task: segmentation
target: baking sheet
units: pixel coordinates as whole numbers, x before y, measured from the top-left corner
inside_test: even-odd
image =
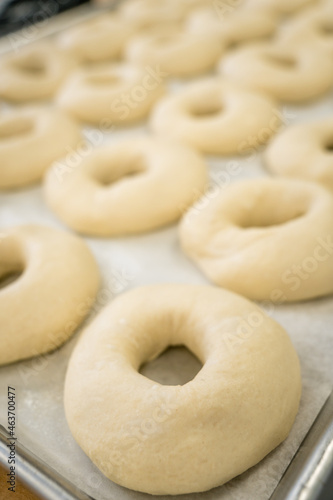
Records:
[[[106,479],[82,452],[71,436],[65,420],[62,400],[64,379],[68,359],[78,337],[79,330],[68,343],[54,353],[0,368],[0,423],[7,423],[7,386],[16,387],[17,415],[17,436],[19,440],[47,463],[87,493],[97,500],[118,499],[148,499],[153,497],[120,487]],[[226,485],[202,494],[184,495],[180,498],[196,498],[204,500],[265,500],[269,498],[286,468],[331,391],[333,379],[332,355],[333,351],[333,297],[295,304],[276,306],[268,312],[285,327],[292,339],[301,360],[303,384],[303,391],[300,410],[293,428],[287,440],[269,455],[259,464]],[[118,294],[137,286],[152,283],[209,283],[180,250],[176,225],[135,237],[104,239],[84,238],[97,259],[103,275],[103,283],[89,319],[94,317],[102,307]],[[64,227],[44,204],[40,186],[0,195],[0,228],[27,223],[36,223],[60,228]],[[243,178],[267,175],[262,165],[260,152],[256,150],[248,158],[207,158],[212,176],[212,185],[223,189],[232,182],[236,182]],[[183,377],[190,377],[198,368],[196,362],[181,349],[177,349],[150,368],[150,375],[170,383],[176,382],[174,374],[181,367]],[[331,115],[333,107],[333,94],[307,106],[280,108],[286,125]],[[121,137],[148,133],[146,127],[142,126],[104,133],[98,144],[116,141]],[[177,82],[170,82],[170,91],[176,92],[181,84]],[[84,127],[83,131],[86,138],[93,129]],[[169,372],[171,361],[173,365],[173,374]],[[230,164],[238,166],[231,170]]]

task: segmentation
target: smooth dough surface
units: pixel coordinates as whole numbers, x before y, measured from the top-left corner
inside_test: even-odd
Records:
[[[176,138],[204,153],[213,154],[238,154],[250,146],[250,140],[254,138],[257,144],[264,144],[278,129],[281,122],[281,117],[275,102],[268,97],[242,87],[219,77],[206,78],[184,86],[179,92],[165,97],[158,102],[153,111],[150,120],[151,129],[158,134]]]
[[[65,383],[65,410],[68,423],[74,438],[99,469],[114,482],[132,489],[154,494],[178,494],[204,491],[222,484],[256,464],[287,437],[297,413],[301,390],[300,368],[297,355],[286,332],[257,306],[247,300],[228,291],[209,286],[175,285],[170,284],[141,287],[121,295],[104,309],[83,332],[70,360]],[[144,362],[154,359],[168,347],[183,344],[202,361],[203,366],[194,379],[184,385],[173,386],[161,385],[138,373],[138,369]]]
[[[160,72],[159,68],[149,67],[145,68],[123,63],[111,63],[86,68],[73,72],[59,92],[57,99],[57,104],[81,121],[98,125],[103,127],[105,123],[119,125],[124,125],[146,118],[152,107],[165,91],[164,82],[164,73]]]
[[[295,44],[258,42],[239,48],[222,58],[218,69],[222,75],[244,86],[266,93],[276,99],[287,102],[300,102],[317,98],[331,89],[333,82],[333,59],[328,51],[321,50],[316,42],[306,43],[299,45]]]
[[[20,103],[23,102],[50,99],[56,92],[75,65],[74,60],[67,54],[62,53],[52,44],[48,42],[43,42],[30,45],[23,47],[16,53],[11,53],[2,57],[0,63],[0,97],[6,100]]]
[[[281,302],[303,300],[327,295],[333,293],[333,196],[329,191],[314,183],[298,180],[266,179],[243,180],[215,193],[204,207],[194,205],[184,217],[180,226],[180,239],[183,250],[197,265],[210,280],[217,284],[255,300],[269,300],[273,302]]]
[[[308,43],[314,43],[322,50],[327,50],[333,56],[333,2],[325,4],[320,4],[314,7],[304,10],[304,12],[297,16],[291,18],[283,27],[283,29],[279,35],[280,40],[293,46],[304,44],[304,40]]]
[[[224,51],[224,47],[219,35],[208,28],[204,30],[191,30],[185,25],[181,26],[155,26],[149,30],[148,29],[132,37],[126,47],[125,53],[126,57],[130,62],[145,66],[160,67],[167,77],[187,77],[200,74],[212,69]]]
[[[56,162],[46,176],[45,185],[45,197],[48,204],[61,219],[72,228],[85,234],[104,236],[112,236],[137,233],[154,229],[177,220],[187,209],[206,189],[208,182],[207,166],[201,156],[189,148],[177,142],[149,137],[144,137],[119,141],[96,150],[81,161],[80,165],[73,169]]]
[[[36,225],[26,225],[2,230],[0,250],[0,277],[5,278],[14,274],[20,274],[17,279],[0,289],[0,365],[39,355],[57,348],[68,339],[83,320],[93,303],[99,286],[99,273],[97,265],[89,249],[81,239],[66,232]]]
[[[254,9],[259,8],[263,8],[269,11],[278,15],[288,15],[300,12],[305,9],[309,6],[314,5],[319,2],[317,0],[245,0],[245,6],[248,6]]]
[[[327,118],[322,120],[308,123],[297,124],[286,128],[283,132],[274,138],[264,153],[264,160],[269,170],[275,174],[289,177],[302,178],[320,183],[325,187],[333,191],[333,118]]]
[[[102,15],[70,28],[65,31],[58,37],[57,42],[58,46],[68,51],[81,62],[95,62],[112,59],[119,57],[125,44],[133,32],[134,28],[127,22],[119,16],[111,13],[104,12]]]
[[[61,110],[41,107],[29,107],[16,108],[0,116],[0,189],[7,189],[20,187],[40,181],[44,173],[56,159],[65,156],[72,148],[76,148],[78,144],[83,142],[79,126]]]
[[[196,9],[188,16],[188,25],[193,30],[211,31],[217,34],[227,47],[233,44],[242,43],[251,40],[267,37],[273,34],[277,25],[277,19],[269,11],[258,9],[241,9],[230,12],[224,4],[224,9],[221,3],[221,15],[219,15],[218,4],[212,4],[204,8]],[[225,15],[227,10],[229,15]]]

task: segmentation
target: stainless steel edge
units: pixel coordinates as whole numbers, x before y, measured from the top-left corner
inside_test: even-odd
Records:
[[[329,397],[314,423],[299,448],[295,456],[291,462],[270,500],[317,500],[328,477],[333,470],[333,392]]]
[[[92,498],[80,490],[53,469],[47,465],[17,441],[15,443],[15,465],[17,477],[34,492],[47,500],[91,500]],[[0,425],[0,462],[6,470],[8,468],[8,442],[12,439],[3,426]]]
[[[86,20],[91,19],[104,12],[112,10],[120,3],[120,0],[113,0],[105,6],[91,5],[90,3],[82,5],[56,15],[55,17],[49,17],[44,20],[27,26],[17,31],[8,34],[0,38],[0,55],[11,52],[16,49],[20,48],[45,38],[56,34],[66,29],[79,24]]]

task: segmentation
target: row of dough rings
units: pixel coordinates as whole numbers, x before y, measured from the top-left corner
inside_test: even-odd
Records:
[[[98,60],[110,55],[119,53],[129,35],[131,28],[121,30],[124,38],[123,42],[117,37],[119,43],[100,43],[111,22],[109,37],[115,36],[115,29],[111,30],[112,21],[98,19],[60,37],[58,44],[62,42],[70,48],[66,53],[58,50],[49,43],[29,45],[21,53],[7,56],[1,63],[2,77],[0,85],[0,96],[11,101],[22,101],[51,98],[74,66],[74,60]],[[316,49],[317,45],[309,50],[305,47],[293,48],[297,53],[295,58],[300,60],[300,68],[289,68],[290,55],[284,55],[285,49],[269,45],[237,51],[221,62],[222,71],[236,79],[245,80],[248,85],[277,93],[277,97],[284,94],[286,82],[293,87],[289,99],[294,100],[305,94],[301,99],[314,96],[326,90],[328,77],[331,85],[332,62],[329,54],[325,55]],[[230,32],[223,37],[213,29],[191,29],[191,22],[184,32],[181,27],[166,27],[148,31],[133,37],[127,46],[126,53],[128,59],[142,64],[154,66],[159,65],[167,76],[186,76],[201,73],[208,70],[214,66],[227,44],[239,41],[242,36],[250,37],[251,33],[243,29],[245,16],[241,14],[235,24],[238,29],[230,27]],[[264,71],[271,76],[270,84],[263,84],[260,71]],[[244,75],[244,65],[249,57],[252,68]],[[305,76],[311,83],[300,90],[300,82]],[[92,34],[87,40],[83,39],[87,32]],[[267,25],[264,21],[259,21],[259,27]],[[277,59],[282,67],[275,68]],[[97,45],[106,48],[96,50]],[[319,71],[321,67],[325,67],[324,71]],[[287,68],[282,64],[287,61]],[[252,33],[257,33],[257,27]],[[273,54],[277,51],[283,54]],[[113,24],[118,25],[114,19]]]
[[[45,180],[45,200],[53,210],[64,222],[77,231],[85,234],[103,236],[111,236],[137,233],[154,229],[177,220],[184,212],[205,190],[208,184],[208,176],[206,164],[200,156],[185,146],[165,140],[145,137],[122,141],[100,148],[82,160],[78,168],[67,172],[56,163],[48,173]]]
[[[61,231],[40,226],[27,225],[3,230],[0,248],[0,276],[4,277],[14,273],[22,273],[19,278],[0,291],[0,364],[5,364],[34,356],[53,350],[67,340],[81,322],[88,311],[82,306],[93,303],[99,286],[99,272],[95,261],[87,246],[80,238]]]
[[[180,226],[180,237],[183,250],[214,283],[255,300],[286,301],[296,301],[328,295],[333,292],[333,260],[332,256],[333,222],[333,196],[329,191],[314,183],[298,180],[257,179],[237,182],[217,194],[205,207],[196,209],[195,204],[185,216]]]
[[[148,68],[122,63],[100,65],[98,68],[89,68],[78,70],[71,75],[57,96],[57,104],[69,112],[76,118],[85,122],[99,125],[105,121],[122,125],[145,118],[153,106],[165,91],[162,74],[154,68]]]
[[[160,66],[161,70],[166,73],[166,76],[183,77],[192,76],[206,72],[214,67],[223,52],[223,46],[219,35],[210,30],[191,30],[186,28],[186,26],[158,26],[137,34],[131,38],[126,47],[125,54],[126,58],[133,63],[138,63],[144,66]]]
[[[165,67],[169,75],[193,74],[210,68],[221,54],[224,45],[246,41],[252,38],[260,38],[272,34],[275,29],[277,21],[273,16],[265,11],[237,11],[227,18],[229,22],[222,22],[217,16],[214,8],[205,7],[192,12],[186,21],[177,15],[175,19],[167,17],[161,18],[158,28],[147,18],[147,14],[141,13],[143,20],[138,22],[147,24],[146,30],[135,33],[134,20],[130,17],[125,19],[116,14],[105,14],[65,31],[57,40],[58,46],[69,51],[81,62],[100,61],[113,59],[120,56],[131,36],[132,38],[126,51],[129,59],[136,63],[140,60],[150,64],[155,64],[157,60]],[[133,5],[125,3],[124,9],[132,11]],[[198,59],[198,50],[207,56]],[[162,5],[160,9],[170,11],[168,7]],[[187,68],[183,68],[179,62],[187,63]],[[159,9],[154,10],[154,14],[160,16]],[[191,56],[196,52],[196,58]],[[175,15],[174,9],[171,14]],[[183,24],[178,25],[182,20]]]
[[[219,68],[221,74],[240,84],[252,89],[266,93],[276,99],[287,102],[299,102],[315,98],[331,89],[333,82],[333,59],[327,51],[320,50],[316,43],[297,45],[291,47],[285,44],[262,43],[252,43],[232,52],[222,59]]]
[[[321,183],[324,186],[333,191],[333,118],[328,118],[323,120],[290,126],[275,138],[270,143],[264,154],[264,160],[269,170],[276,174],[291,177],[299,177]]]
[[[65,384],[65,413],[72,434],[83,450],[104,474],[113,481],[128,488],[152,494],[180,494],[204,491],[223,484],[257,463],[286,438],[294,421],[299,405],[301,389],[300,367],[296,352],[287,334],[280,326],[253,303],[228,291],[207,286],[181,285],[177,284],[141,287],[121,295],[103,310],[85,330],[70,359]],[[168,386],[159,384],[137,373],[141,364],[156,357],[170,345],[185,345],[202,361],[203,367],[193,380],[184,385]],[[228,348],[228,339],[241,337],[244,318],[255,326],[246,341],[235,343],[235,348]],[[141,430],[144,422],[152,432],[144,433],[145,439],[138,439],[136,430]]]
[[[281,31],[279,38],[283,43],[292,45],[293,46],[303,44],[305,39],[309,43],[316,43],[320,49],[329,51],[332,56],[333,52],[333,2],[329,5],[317,6],[311,9],[306,10],[302,14],[291,19],[286,24]]]
[[[0,116],[0,189],[21,187],[41,180],[44,173],[50,166],[53,161],[66,155],[69,147],[75,149],[82,140],[79,126],[68,116],[60,110],[40,107],[22,107]]]
[[[52,98],[58,89],[75,65],[75,61],[72,58],[58,50],[50,42],[43,42],[29,45],[17,53],[13,53],[3,56],[0,61],[0,98],[15,102],[20,102],[47,99]]]
[[[210,154],[239,154],[249,138],[255,136],[258,143],[265,143],[276,131],[280,125],[281,121],[278,109],[273,100],[266,96],[216,77],[203,79],[188,85],[178,93],[161,99],[153,110],[150,122],[151,127],[154,132],[179,139],[185,143],[200,151]]]

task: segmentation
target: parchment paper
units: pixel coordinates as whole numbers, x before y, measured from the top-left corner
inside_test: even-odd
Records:
[[[74,441],[66,424],[63,408],[63,386],[67,362],[78,335],[77,333],[68,343],[54,353],[27,361],[0,368],[0,422],[6,424],[7,385],[16,387],[18,412],[17,433],[19,440],[50,465],[97,500],[116,499],[123,500],[153,498],[146,495],[117,486],[103,476],[85,455]],[[183,499],[218,500],[268,500],[282,475],[331,391],[333,376],[332,360],[333,346],[333,297],[296,304],[277,306],[269,313],[287,329],[298,352],[302,367],[303,391],[300,409],[294,426],[287,440],[256,466],[227,484],[205,493],[181,496]],[[135,237],[99,239],[85,238],[100,266],[103,276],[103,285],[91,313],[91,317],[116,295],[134,287],[150,283],[209,283],[180,250],[176,225],[161,230]],[[60,228],[64,227],[44,204],[40,186],[0,195],[0,228],[27,223],[36,223]],[[261,155],[257,152],[250,158],[208,158],[212,174],[212,184],[217,183],[216,178],[227,179],[224,183],[235,182],[242,178],[267,175],[261,163]],[[150,368],[149,374],[173,384],[176,370],[181,371],[183,378],[190,377],[199,369],[197,362],[181,349],[176,350]],[[286,107],[282,109],[286,124],[327,116],[332,113],[333,95],[306,107]],[[144,126],[105,134],[103,142],[116,140],[121,136],[146,133]],[[231,160],[239,165],[236,174],[228,175]],[[170,362],[175,371],[170,372]],[[175,92],[178,85],[171,85]]]

